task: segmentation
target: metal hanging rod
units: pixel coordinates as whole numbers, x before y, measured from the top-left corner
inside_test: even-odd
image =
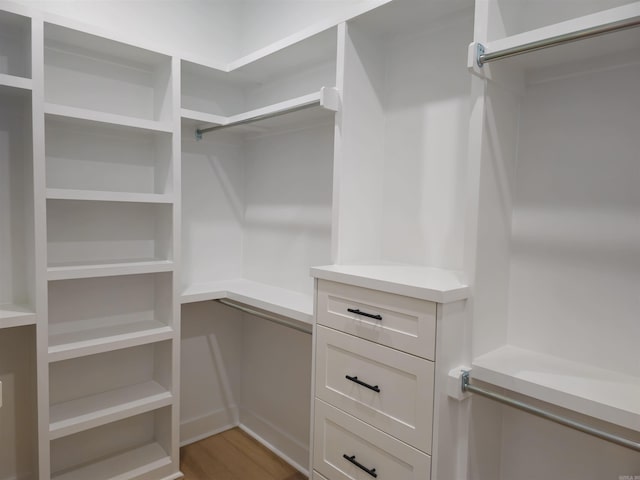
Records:
[[[470,371],[462,371],[461,386],[463,392],[471,392],[523,411],[565,426],[627,448],[640,452],[640,443],[615,435],[603,431],[544,410],[520,401],[516,400],[495,392],[470,384]]]
[[[265,114],[252,117],[247,119],[229,123],[228,124],[220,125],[199,129],[196,130],[196,138],[201,139],[203,134],[210,132],[228,128],[253,123],[259,121],[268,119],[303,110],[321,105],[321,100],[315,100],[313,102]]]
[[[312,334],[312,325],[301,325],[294,321],[279,317],[235,303],[226,299],[217,299],[216,301],[226,306],[236,309],[245,313],[253,315],[277,324],[308,334]]]
[[[480,68],[485,64],[493,61],[547,48],[568,43],[601,35],[640,26],[640,16],[632,19],[625,19],[598,26],[586,28],[578,31],[560,35],[514,47],[486,53],[484,45],[477,43],[476,60],[477,64]]]

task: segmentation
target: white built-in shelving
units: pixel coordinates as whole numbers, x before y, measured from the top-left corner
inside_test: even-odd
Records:
[[[183,192],[183,242],[185,266],[183,270],[183,303],[223,297],[232,298],[257,308],[309,322],[312,313],[311,280],[308,276],[308,268],[315,263],[327,263],[330,259],[330,229],[334,115],[341,107],[336,85],[337,30],[329,28],[273,52],[231,65],[225,71],[182,60],[183,185],[189,185]],[[271,246],[290,250],[289,260],[278,275],[269,275],[270,265],[275,259]],[[196,129],[223,125],[224,130],[205,133],[200,141],[195,138]],[[208,218],[213,229],[197,227],[202,218]],[[204,270],[201,258],[210,258],[214,268]]]
[[[197,284],[191,285],[182,292],[181,298],[182,304],[211,300],[228,299],[271,313],[294,319],[311,325],[313,316],[313,296],[298,292],[244,279],[237,279],[213,283]]]
[[[18,88],[30,88],[31,70],[31,18],[7,11],[2,11],[0,14],[0,57],[2,60],[0,63],[0,84],[7,82]]]
[[[48,199],[47,206],[48,260],[50,267],[60,267],[80,265],[97,265],[105,263],[123,263],[156,260],[169,260],[171,251],[170,234],[172,226],[170,205],[154,204],[150,203]]]
[[[90,109],[51,103],[45,104],[45,114],[49,117],[80,121],[89,124],[106,124],[113,127],[118,127],[144,131],[149,132],[157,132],[172,133],[171,124],[168,122],[152,120],[130,116],[111,113]]]
[[[32,81],[33,80],[12,75],[2,73],[0,76],[0,89],[5,92],[9,91],[9,89],[15,89],[28,91],[32,90]]]
[[[171,393],[165,388],[153,380],[146,382],[116,389],[60,403],[52,406],[50,416],[50,439],[59,438],[125,418],[169,405],[172,399]]]
[[[173,262],[166,260],[156,260],[151,259],[147,260],[116,261],[104,263],[94,263],[84,264],[78,263],[55,266],[50,266],[47,270],[47,280],[63,280],[84,278],[114,276],[166,272],[173,271],[174,267]]]
[[[472,366],[474,378],[500,387],[627,428],[640,431],[640,378],[631,375],[604,369],[542,353],[512,346],[504,346],[474,359]]]
[[[0,307],[0,329],[21,326],[36,324],[36,315],[32,308],[24,305],[2,304]]]
[[[56,200],[75,200],[90,201],[113,202],[139,203],[152,204],[156,203],[161,204],[169,204],[173,202],[172,196],[167,194],[134,193],[124,192],[95,191],[76,189],[59,189],[49,188],[46,193],[47,199]]]
[[[52,441],[52,480],[77,480],[90,478],[100,480],[125,479],[156,475],[162,478],[170,478],[175,476],[170,453],[170,440],[167,434],[167,429],[163,424],[169,421],[170,407],[165,407],[122,420],[113,422]]]
[[[33,113],[32,91],[33,87],[31,52],[32,36],[31,19],[18,8],[14,11],[0,11],[0,380],[2,397],[0,405],[0,478],[38,478],[37,396],[36,325],[40,317],[36,314],[37,294],[35,268],[34,198]]]
[[[167,122],[171,117],[171,66],[170,57],[86,33],[53,24],[47,23],[45,27],[45,55],[44,59],[45,101],[56,106],[59,112],[91,120],[95,116],[97,120],[143,128],[155,129],[154,122]]]
[[[481,35],[469,49],[469,67],[487,86],[475,99],[483,104],[472,134],[472,180],[479,185],[479,207],[471,214],[475,223],[474,298],[473,378],[549,404],[543,408],[561,407],[569,417],[576,411],[581,421],[615,431],[617,426],[640,432],[640,386],[634,342],[640,335],[637,319],[638,306],[640,225],[637,213],[640,203],[636,186],[640,178],[636,153],[640,147],[634,125],[639,121],[640,104],[635,81],[640,75],[640,28],[631,28],[559,45],[477,66],[475,53],[478,42],[490,53],[552,41],[581,32],[621,23],[639,24],[640,2],[614,1],[568,3],[561,8],[543,10],[533,1],[509,9],[497,2],[488,2],[480,9]],[[541,459],[560,444],[528,430],[528,418],[513,413],[500,429],[503,439],[523,435],[523,427],[540,453],[532,456]],[[536,477],[548,476],[549,469],[570,469],[558,459],[545,466],[507,460],[500,466],[506,473],[524,468]],[[569,452],[585,450],[586,441],[567,432],[563,442]],[[512,459],[513,449],[506,441],[500,455]],[[479,415],[493,415],[487,406],[479,403]],[[503,23],[492,21],[502,14]],[[623,448],[619,458],[626,459],[626,452]]]
[[[40,193],[46,214],[46,278],[48,286],[47,341],[40,364],[49,365],[48,430],[38,432],[49,441],[46,457],[51,459],[49,467],[41,470],[41,476],[64,479],[177,478],[177,397],[174,390],[178,350],[174,253],[176,198],[176,124],[175,85],[171,57],[94,34],[90,28],[44,21],[44,142],[43,177],[47,187]]]
[[[129,198],[133,201],[151,201],[172,200],[171,134],[166,132],[167,128],[157,129],[146,129],[132,128],[131,122],[110,123],[90,121],[85,118],[47,114],[45,118],[46,150],[46,179],[49,190],[84,191],[87,196],[107,195],[106,200],[120,201],[124,198]],[[123,194],[144,194],[128,197]],[[95,115],[91,118],[105,118]],[[61,111],[55,107],[52,111]],[[157,127],[157,122],[151,125]]]

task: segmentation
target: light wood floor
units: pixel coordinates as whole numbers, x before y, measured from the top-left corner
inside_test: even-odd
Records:
[[[238,428],[235,428],[181,448],[180,453],[180,467],[185,476],[183,480],[307,480],[306,476],[299,472],[251,437]]]

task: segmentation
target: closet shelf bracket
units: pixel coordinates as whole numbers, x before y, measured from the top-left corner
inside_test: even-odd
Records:
[[[553,413],[523,402],[508,397],[502,394],[479,387],[470,383],[471,378],[470,371],[463,369],[461,377],[461,388],[463,393],[473,393],[503,404],[556,423],[624,447],[633,450],[640,452],[640,443],[600,430],[562,416]]]

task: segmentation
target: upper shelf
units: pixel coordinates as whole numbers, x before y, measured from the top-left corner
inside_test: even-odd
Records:
[[[70,121],[73,120],[87,124],[105,124],[114,127],[120,127],[128,129],[136,129],[151,132],[172,133],[172,125],[168,122],[151,120],[104,112],[95,110],[50,103],[45,103],[44,108],[46,116],[64,118]]]
[[[525,70],[532,70],[562,64],[568,61],[581,61],[586,59],[602,57],[627,51],[636,50],[640,42],[640,1],[627,5],[580,17],[481,44],[486,56],[510,54],[503,61],[509,58],[508,62],[519,66]],[[478,43],[473,43],[469,50],[468,65],[474,72],[487,74],[487,63],[482,67],[478,65]],[[525,52],[527,56],[520,56]]]
[[[473,362],[473,378],[485,382],[624,427],[640,431],[640,377],[626,375],[567,360],[561,358],[507,345],[476,358]]]
[[[331,265],[311,268],[311,275],[316,278],[330,281],[353,284],[357,286],[430,301],[440,303],[447,303],[466,299],[469,295],[469,288],[462,280],[462,274],[459,272],[441,269],[406,265]]]
[[[203,134],[213,131],[260,122],[259,130],[277,127],[283,124],[283,120],[274,120],[275,118],[294,113],[314,107],[322,107],[315,112],[314,116],[322,115],[323,111],[332,113],[338,111],[340,107],[340,101],[337,89],[324,87],[320,91],[263,107],[228,117],[210,114],[186,109],[182,109],[182,119],[193,120],[199,123],[196,129],[196,134],[198,138]],[[299,122],[299,117],[293,120]]]
[[[228,299],[278,315],[297,320],[305,324],[313,324],[313,296],[243,279],[236,279],[227,281],[204,284],[191,285],[182,293],[181,300],[183,304],[209,300]]]

